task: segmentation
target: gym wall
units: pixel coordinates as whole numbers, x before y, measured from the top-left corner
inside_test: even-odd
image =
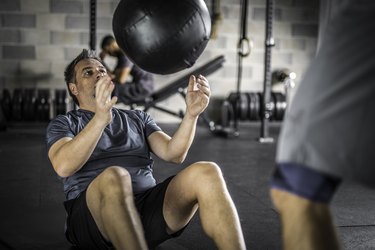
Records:
[[[73,58],[84,48],[89,48],[89,20],[90,0],[0,0],[0,96],[3,89],[26,88],[48,88],[52,90],[65,87],[63,72],[66,65]],[[275,9],[273,30],[276,44],[272,51],[272,69],[287,68],[297,73],[297,85],[305,70],[315,53],[317,41],[319,14],[319,0],[275,0]],[[225,55],[226,61],[223,68],[209,76],[213,97],[225,97],[236,88],[237,66],[237,47],[240,31],[240,0],[220,0],[220,7],[222,19],[218,24],[217,37],[212,39],[195,65],[199,66],[219,55]],[[255,44],[249,57],[243,58],[243,66],[242,91],[260,91],[263,85],[264,61],[265,0],[250,0],[248,11],[248,34]],[[97,0],[97,49],[103,36],[112,32],[112,15],[119,0]],[[182,74],[188,73],[188,69],[175,74],[164,76],[156,75],[156,85],[159,89]],[[177,119],[167,114],[149,110],[158,122],[173,122]],[[182,98],[176,95],[163,103],[184,110],[184,102]],[[212,0],[205,0],[209,8],[212,4]]]

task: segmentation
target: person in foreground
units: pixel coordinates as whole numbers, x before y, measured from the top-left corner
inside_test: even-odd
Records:
[[[119,101],[125,104],[131,104],[141,102],[143,101],[153,93],[154,89],[154,78],[152,74],[143,70],[135,64],[130,61],[130,60],[118,45],[115,39],[112,35],[107,35],[102,39],[101,46],[102,50],[99,55],[102,60],[103,61],[107,56],[112,57],[117,59],[116,64],[114,70],[111,72],[106,72],[111,75],[115,84],[114,95],[118,97],[118,101]]]
[[[374,152],[375,124],[375,58],[375,44],[368,37],[375,29],[375,22],[373,16],[375,12],[375,2],[368,0],[326,1],[327,8],[321,8],[322,11],[332,10],[332,15],[328,19],[317,55],[310,66],[287,112],[277,148],[277,166],[271,181],[271,198],[280,214],[284,249],[325,250],[339,249],[341,245],[330,210],[330,202],[342,180],[350,179],[375,189],[375,156]]]
[[[219,249],[245,249],[245,244],[237,212],[218,165],[213,162],[201,161],[188,166],[176,175],[168,178],[163,182],[156,184],[152,174],[152,162],[151,153],[166,161],[179,164],[183,162],[193,141],[198,117],[209,104],[210,90],[208,80],[204,76],[190,77],[186,99],[186,114],[172,138],[162,131],[148,114],[138,110],[121,110],[114,107],[118,97],[111,97],[114,86],[100,59],[95,56],[93,51],[85,50],[66,67],[65,78],[69,91],[79,108],[57,117],[48,124],[47,133],[48,155],[55,171],[62,178],[66,200],[64,204],[67,212],[66,235],[70,242],[83,249],[153,249],[165,240],[180,235],[198,209],[200,218],[204,232],[212,239]],[[196,83],[199,90],[192,91]]]

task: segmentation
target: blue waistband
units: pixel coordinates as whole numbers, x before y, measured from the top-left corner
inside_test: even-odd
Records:
[[[274,188],[278,188],[305,198],[316,202],[329,203],[334,195],[336,189],[339,185],[341,181],[340,178],[323,173],[319,172],[308,167],[303,165],[291,163],[283,163],[278,165],[272,177],[271,182],[271,186]]]

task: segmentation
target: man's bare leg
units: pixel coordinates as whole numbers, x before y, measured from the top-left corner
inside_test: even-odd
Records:
[[[218,248],[224,250],[237,250],[246,249],[242,231],[237,211],[228,191],[220,169],[216,164],[209,162],[198,162],[181,171],[170,183],[166,191],[163,209],[163,213],[170,232],[175,232],[186,226],[198,208],[203,229],[208,236],[213,239]]]
[[[89,185],[86,196],[88,207],[103,237],[110,241],[118,250],[129,249],[147,249],[147,244],[144,235],[141,221],[134,203],[130,174],[125,169],[118,167],[110,167],[104,171]]]
[[[271,190],[271,198],[276,208],[280,214],[282,231],[283,249],[288,250],[317,250],[335,250],[340,248],[338,240],[328,204],[313,202],[307,199],[300,197],[288,192],[273,188]]]

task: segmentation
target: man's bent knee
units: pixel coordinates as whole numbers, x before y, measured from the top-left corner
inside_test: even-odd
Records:
[[[194,163],[192,166],[191,166],[194,172],[195,170],[198,175],[199,173],[199,178],[203,178],[218,177],[222,178],[222,173],[220,168],[216,163],[208,161],[202,161]]]
[[[97,177],[99,182],[98,185],[99,191],[103,196],[110,195],[132,195],[132,188],[131,177],[128,171],[124,168],[116,166],[111,166],[105,170]]]
[[[205,191],[205,190],[210,192],[214,190],[213,188],[216,187],[225,188],[225,183],[222,172],[220,168],[216,163],[212,162],[209,162],[203,161],[202,162],[198,162],[192,165],[192,169],[190,170],[194,171],[194,183],[195,181],[194,187],[200,192]]]

